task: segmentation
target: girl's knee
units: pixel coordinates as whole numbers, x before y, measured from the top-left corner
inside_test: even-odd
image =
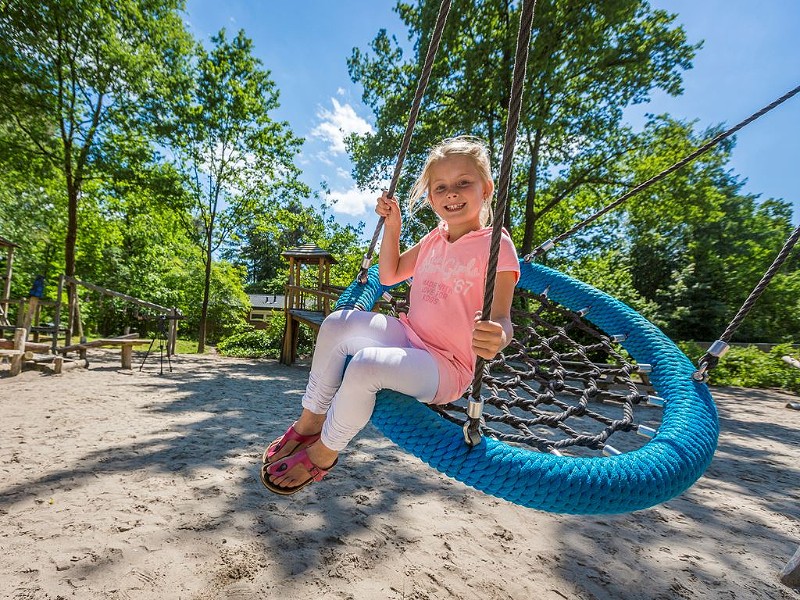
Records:
[[[386,367],[377,357],[375,352],[370,348],[366,348],[358,351],[352,356],[345,373],[345,379],[348,379],[367,388],[373,388],[380,383]]]
[[[348,311],[335,311],[327,316],[323,321],[320,327],[319,336],[325,335],[328,336],[337,334],[347,327],[346,317],[345,313]]]

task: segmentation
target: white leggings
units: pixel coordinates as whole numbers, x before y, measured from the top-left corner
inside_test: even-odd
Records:
[[[326,318],[320,328],[312,361],[310,376],[302,402],[303,407],[316,414],[327,414],[321,434],[322,443],[331,450],[341,451],[368,422],[373,411],[377,392],[382,389],[391,389],[428,403],[432,401],[438,388],[439,377],[436,362],[427,351],[412,347],[402,324],[395,317],[363,311],[348,310],[334,312]],[[344,366],[348,356],[352,357],[345,371]]]

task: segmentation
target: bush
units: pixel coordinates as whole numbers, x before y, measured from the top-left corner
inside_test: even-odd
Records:
[[[281,350],[285,325],[285,317],[281,314],[273,314],[267,323],[267,329],[257,330],[249,325],[240,326],[228,337],[219,342],[216,348],[219,353],[228,356],[247,358],[279,358]]]
[[[253,330],[237,333],[219,342],[216,348],[219,353],[228,356],[244,358],[278,358],[280,354],[280,342],[277,349],[267,330]]]
[[[765,352],[754,346],[732,346],[720,360],[718,365],[711,371],[709,383],[715,386],[733,386],[755,388],[778,388],[800,394],[800,370],[787,364],[782,360],[782,356],[788,355],[797,356],[797,349],[790,344],[781,344],[774,346],[770,352]],[[694,342],[681,342],[677,344],[695,364],[705,352]]]

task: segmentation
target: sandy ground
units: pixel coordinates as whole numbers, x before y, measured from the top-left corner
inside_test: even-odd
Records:
[[[784,407],[798,398],[774,392],[735,389],[715,390],[723,428],[719,449],[706,475],[687,493],[657,508],[611,517],[577,517],[536,512],[484,495],[445,477],[396,447],[369,425],[327,479],[288,499],[269,494],[257,480],[261,449],[295,417],[307,373],[306,366],[285,367],[273,362],[180,356],[162,377],[151,357],[143,372],[119,371],[118,352],[92,353],[90,370],[75,370],[57,376],[28,371],[15,378],[0,377],[0,599],[214,599],[218,598],[457,599],[800,599],[800,592],[781,585],[778,574],[799,545],[800,413]]]

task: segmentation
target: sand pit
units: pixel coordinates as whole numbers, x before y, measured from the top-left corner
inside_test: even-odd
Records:
[[[722,433],[718,452],[706,475],[687,493],[657,508],[612,517],[576,517],[535,512],[482,494],[449,479],[402,451],[368,425],[327,479],[288,499],[269,494],[257,480],[262,448],[295,417],[308,371],[304,366],[285,367],[274,362],[179,355],[162,377],[151,358],[143,371],[120,371],[118,353],[93,354],[91,367],[53,376],[32,371],[0,382],[0,599],[215,599],[219,598],[456,599],[800,599],[800,592],[781,585],[778,574],[800,544],[800,413],[784,407],[798,398],[774,392],[736,389],[713,390],[720,412]]]

